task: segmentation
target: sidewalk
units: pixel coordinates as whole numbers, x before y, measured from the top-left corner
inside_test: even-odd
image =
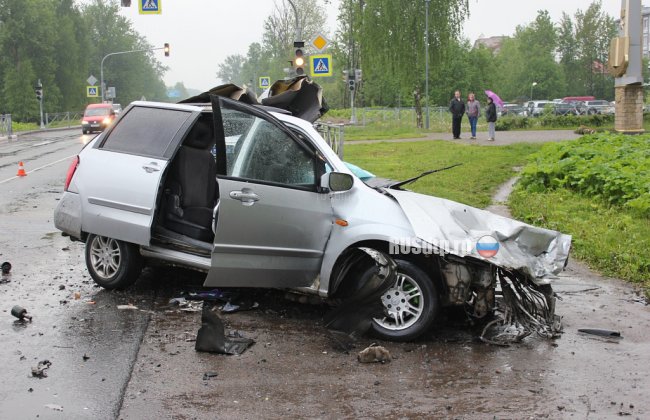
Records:
[[[452,133],[433,133],[421,138],[393,139],[365,140],[349,140],[345,142],[346,147],[350,145],[359,144],[366,144],[378,142],[398,143],[407,142],[417,142],[437,140],[443,140],[463,144],[475,144],[483,146],[497,146],[518,143],[535,143],[556,142],[576,139],[582,136],[577,134],[570,130],[534,130],[529,131],[505,131],[497,132],[495,141],[487,141],[487,132],[477,132],[477,140],[469,140],[470,133],[461,133],[461,140],[453,140]]]

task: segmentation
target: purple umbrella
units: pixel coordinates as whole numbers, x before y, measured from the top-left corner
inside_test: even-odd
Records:
[[[503,107],[504,103],[504,101],[495,93],[490,90],[485,90],[485,94],[490,98],[491,98],[496,105],[500,107]]]

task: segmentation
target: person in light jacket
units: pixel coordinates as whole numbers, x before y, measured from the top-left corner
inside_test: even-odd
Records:
[[[474,140],[476,139],[476,130],[478,118],[480,117],[481,111],[480,105],[479,101],[475,99],[475,94],[471,92],[468,96],[468,100],[466,104],[466,112],[469,120],[471,131],[471,139]]]
[[[458,90],[456,90],[453,98],[450,103],[449,109],[452,114],[452,130],[454,139],[460,139],[461,125],[462,118],[465,112],[465,104],[461,98],[461,92]]]
[[[497,110],[492,98],[488,96],[487,100],[486,119],[488,123],[488,141],[495,141],[495,124],[497,120]]]

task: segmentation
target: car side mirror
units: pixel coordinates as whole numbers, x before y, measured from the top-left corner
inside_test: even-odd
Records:
[[[321,178],[321,188],[325,188],[333,192],[341,192],[350,190],[352,188],[354,181],[352,175],[346,173],[336,172],[325,173]]]

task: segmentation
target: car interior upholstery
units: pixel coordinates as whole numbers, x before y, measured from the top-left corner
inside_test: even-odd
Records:
[[[216,179],[216,161],[213,152],[215,142],[211,120],[208,116],[201,116],[190,131],[171,163],[164,190],[163,212],[164,216],[163,226],[172,231],[205,242],[212,242],[214,238],[212,227],[213,211],[219,197]]]

